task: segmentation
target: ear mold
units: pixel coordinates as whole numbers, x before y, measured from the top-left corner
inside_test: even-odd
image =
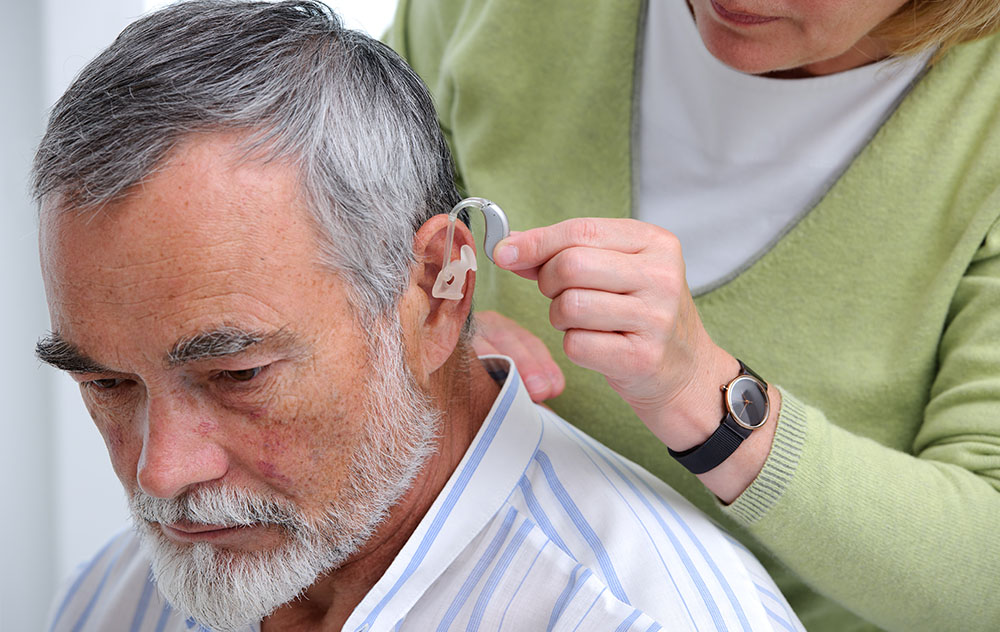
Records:
[[[468,270],[477,271],[475,252],[469,245],[463,245],[460,250],[460,259],[448,263],[442,269],[438,276],[432,289],[432,296],[439,298],[451,300],[458,300],[464,297],[463,288]]]

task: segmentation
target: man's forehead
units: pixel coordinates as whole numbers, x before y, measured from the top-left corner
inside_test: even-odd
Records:
[[[144,178],[113,198],[98,205],[82,208],[72,204],[73,197],[68,194],[49,194],[42,201],[42,217],[70,218],[70,224],[87,226],[104,217],[127,222],[127,215],[136,215],[139,209],[146,211],[142,218],[149,231],[170,227],[172,218],[192,225],[202,222],[208,225],[225,223],[227,218],[250,229],[273,213],[276,219],[295,219],[296,212],[306,208],[300,185],[298,168],[293,162],[265,154],[263,150],[248,151],[245,134],[219,132],[192,134],[182,138],[150,171]],[[282,202],[281,209],[275,208],[274,202]]]
[[[266,162],[241,160],[237,141],[230,136],[211,134],[193,137],[174,150],[160,168],[120,199],[95,210],[45,210],[42,220],[41,249],[46,276],[72,277],[75,268],[87,278],[110,274],[135,277],[129,282],[140,283],[144,280],[186,273],[211,274],[232,265],[280,268],[289,260],[319,253],[314,228],[299,190],[297,171],[290,165],[279,161]]]
[[[145,358],[188,349],[187,357],[214,344],[242,344],[256,335],[300,323],[309,293],[343,293],[335,274],[322,267],[314,226],[301,200],[296,171],[287,164],[239,161],[231,139],[205,136],[180,147],[166,164],[122,199],[92,213],[57,212],[42,220],[42,264],[53,327],[68,342],[92,353],[116,348],[125,354],[141,346]],[[246,334],[241,342],[226,333],[231,322]],[[119,338],[123,335],[142,339],[132,342]]]

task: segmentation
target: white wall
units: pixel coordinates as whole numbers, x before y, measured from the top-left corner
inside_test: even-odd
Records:
[[[33,357],[34,341],[47,330],[48,322],[37,264],[35,211],[26,194],[28,165],[43,128],[45,113],[78,70],[142,10],[142,0],[103,0],[89,3],[70,0],[45,0],[41,2],[8,2],[0,26],[0,82],[5,96],[0,101],[0,201],[3,243],[0,255],[4,272],[0,294],[3,298],[2,324],[5,334],[0,341],[0,399],[5,405],[0,421],[0,479],[5,485],[0,533],[3,572],[0,576],[0,631],[42,630],[55,583],[124,522],[122,494],[110,470],[104,448],[70,380],[40,365]]]
[[[0,630],[31,630],[40,629],[34,611],[46,607],[48,586],[52,579],[53,563],[47,544],[51,541],[52,514],[47,495],[51,487],[50,460],[45,456],[51,435],[46,407],[46,387],[31,356],[33,343],[46,320],[35,261],[35,230],[32,212],[24,194],[27,166],[41,123],[39,114],[43,98],[41,61],[36,48],[41,28],[41,9],[33,3],[23,2],[6,7],[0,27],[0,82],[5,96],[0,99],[0,207],[3,224],[0,234],[0,293],[3,334],[0,338],[0,400],[0,478],[3,488],[0,528]]]
[[[0,632],[42,630],[55,585],[99,548],[111,534],[128,523],[122,491],[110,468],[104,446],[82,405],[77,388],[69,378],[38,364],[33,355],[34,342],[48,330],[48,318],[38,270],[36,212],[27,195],[27,174],[33,152],[43,130],[45,114],[82,66],[112,41],[121,29],[147,9],[168,4],[170,0],[4,0],[4,19],[0,21],[0,223],[0,306],[0,323],[4,332],[0,339],[0,403],[0,479],[4,488],[0,503]],[[396,0],[331,0],[328,4],[340,12],[347,25],[379,36],[388,26]]]

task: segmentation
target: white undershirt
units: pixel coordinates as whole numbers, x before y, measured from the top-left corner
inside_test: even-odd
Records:
[[[684,252],[689,286],[697,293],[727,281],[748,266],[814,205],[876,131],[923,68],[929,54],[903,60],[888,60],[832,75],[794,80],[768,78],[740,73],[721,63],[704,47],[685,0],[650,0],[643,48],[639,124],[640,187],[637,217],[668,229],[679,237]]]

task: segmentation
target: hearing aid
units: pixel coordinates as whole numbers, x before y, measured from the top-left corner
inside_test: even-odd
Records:
[[[506,215],[498,205],[484,198],[470,197],[462,200],[454,206],[449,215],[449,223],[442,267],[432,288],[432,297],[453,300],[464,298],[463,287],[469,270],[476,271],[477,267],[474,249],[467,245],[461,246],[459,259],[450,262],[456,220],[460,211],[466,208],[479,208],[483,213],[486,225],[484,243],[485,254],[493,262],[493,251],[499,242],[509,235],[509,227]]]

